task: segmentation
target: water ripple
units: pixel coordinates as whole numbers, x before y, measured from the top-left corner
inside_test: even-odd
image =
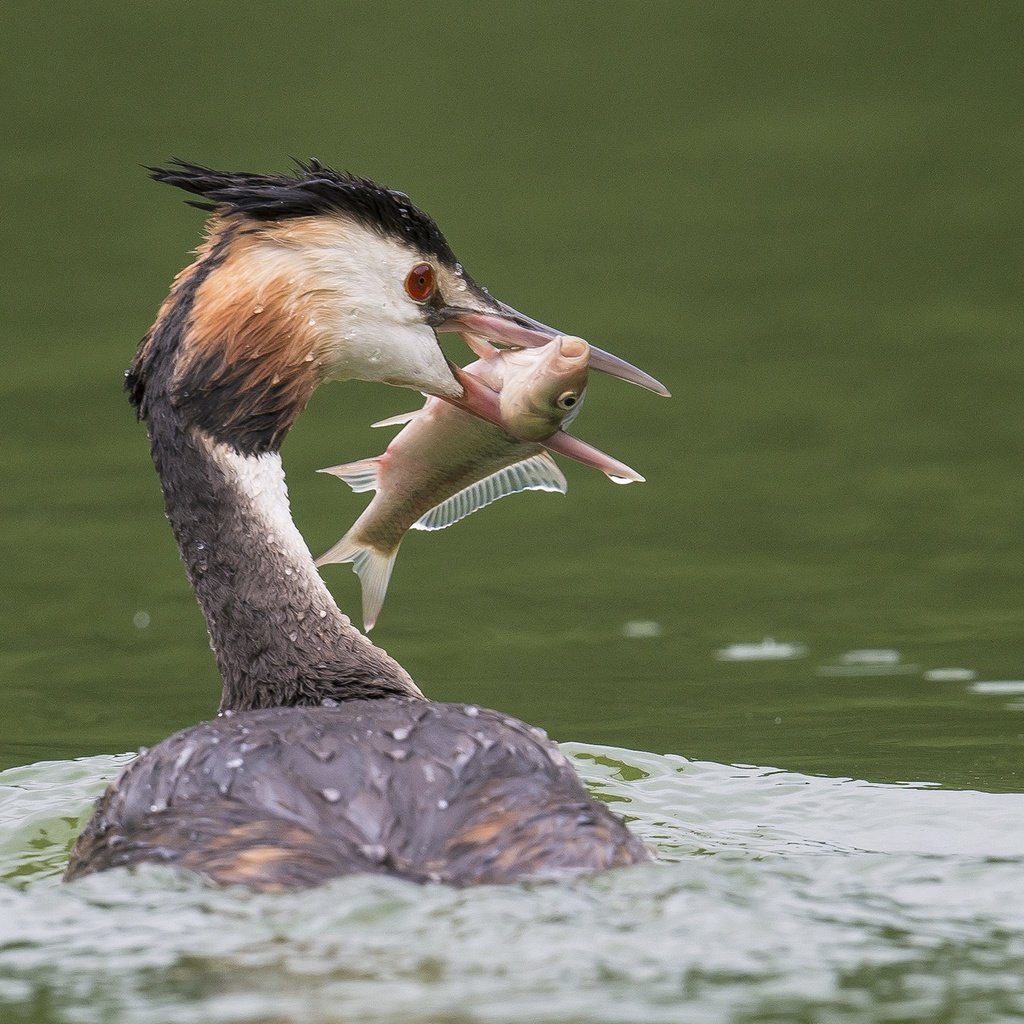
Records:
[[[1011,1019],[1024,1011],[1024,797],[812,777],[760,767],[738,767],[606,747],[564,744],[594,792],[614,805],[661,854],[662,863],[561,883],[455,890],[380,878],[344,878],[313,892],[271,895],[217,889],[166,868],[107,873],[64,887],[58,880],[68,846],[98,791],[126,760],[122,756],[45,763],[0,773],[0,982],[0,1001],[35,1021],[33,1007],[48,1006],[46,1021],[141,1024],[372,1021],[508,1021],[568,1022],[976,1020]]]

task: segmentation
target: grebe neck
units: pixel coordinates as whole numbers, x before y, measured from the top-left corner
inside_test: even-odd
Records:
[[[357,630],[340,610],[318,574],[309,551],[291,517],[278,447],[321,378],[283,375],[293,362],[304,368],[314,364],[290,355],[295,346],[287,318],[262,327],[247,349],[248,358],[235,366],[226,361],[226,344],[201,313],[205,289],[223,294],[216,275],[224,272],[234,230],[212,233],[195,263],[180,274],[151,331],[143,341],[125,382],[133,402],[148,428],[153,458],[163,489],[167,514],[191,583],[205,617],[223,684],[221,711],[319,703],[328,700],[398,696],[423,697],[403,668]],[[279,363],[272,379],[259,357]]]

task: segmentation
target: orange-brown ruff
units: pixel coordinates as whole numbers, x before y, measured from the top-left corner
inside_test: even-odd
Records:
[[[198,387],[207,393],[229,392],[238,396],[237,405],[224,411],[224,425],[234,427],[258,410],[280,415],[281,430],[287,430],[304,408],[316,388],[324,381],[330,362],[331,342],[321,300],[326,291],[300,261],[277,249],[284,243],[300,245],[301,225],[273,223],[247,234],[236,230],[231,218],[213,217],[209,237],[199,251],[197,263],[183,273],[190,274],[219,247],[228,243],[217,273],[210,275],[196,294],[192,313],[193,329],[186,335],[179,359],[178,375],[199,377]]]
[[[434,331],[483,324],[493,342],[552,337],[555,332],[500,304],[463,272],[436,225],[403,195],[311,162],[291,176],[220,172],[180,162],[153,175],[203,197],[213,211],[208,236],[193,265],[178,276],[127,376],[128,391],[146,427],[167,510],[190,583],[202,608],[223,685],[219,718],[186,729],[138,756],[108,788],[72,852],[65,879],[146,861],[177,865],[220,883],[270,890],[314,885],[341,874],[364,871],[460,885],[533,878],[648,861],[651,855],[604,804],[590,798],[560,750],[539,731],[495,711],[427,701],[405,670],[352,626],[319,578],[307,547],[291,519],[278,448],[317,386],[328,378],[378,380],[457,398],[460,387],[438,347]],[[406,295],[406,275],[428,263],[437,285],[429,295]]]

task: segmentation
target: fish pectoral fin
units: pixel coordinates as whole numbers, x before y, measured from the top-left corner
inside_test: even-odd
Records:
[[[444,529],[501,498],[526,490],[545,490],[564,494],[567,489],[567,481],[556,463],[545,451],[505,468],[484,478],[431,509],[412,525],[412,529],[428,531]]]
[[[645,478],[627,465],[617,460],[577,437],[559,430],[541,443],[549,449],[604,473],[609,479],[618,484],[625,484],[633,482],[644,482]]]
[[[374,627],[381,611],[398,551],[397,547],[389,552],[381,551],[369,545],[360,544],[346,536],[316,560],[317,567],[331,563],[351,563],[360,581],[362,591],[364,629],[367,633]]]
[[[396,426],[402,426],[408,423],[421,413],[423,409],[419,409],[407,413],[399,414],[377,421],[371,424],[371,428],[378,428]]]
[[[349,485],[354,492],[376,491],[379,487],[380,456],[369,459],[322,469],[317,471],[337,476]]]

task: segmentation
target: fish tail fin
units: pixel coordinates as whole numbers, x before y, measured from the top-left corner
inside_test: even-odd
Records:
[[[381,460],[380,456],[336,466],[325,468],[317,471],[337,476],[350,486],[354,493],[379,490],[379,476]]]
[[[354,571],[359,578],[362,590],[364,630],[368,632],[374,627],[381,611],[398,551],[397,547],[389,551],[381,551],[371,545],[362,544],[347,535],[316,560],[316,566],[332,563],[351,563]]]

